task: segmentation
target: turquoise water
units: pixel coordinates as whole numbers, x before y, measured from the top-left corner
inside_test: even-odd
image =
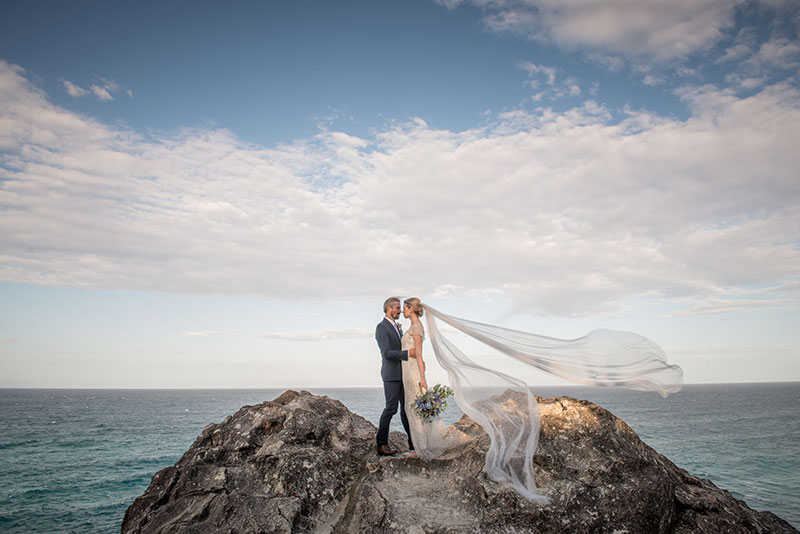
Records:
[[[68,390],[0,389],[0,533],[58,532],[118,532],[126,508],[146,489],[154,472],[177,461],[207,423],[218,422],[242,406],[273,399],[283,390]],[[800,383],[772,384],[694,385],[664,400],[656,394],[594,388],[566,387],[533,388],[540,396],[565,395],[592,400],[624,419],[647,443],[693,474],[710,479],[756,509],[772,511],[800,528],[800,402]],[[310,389],[341,400],[352,410],[376,423],[382,408],[382,389]],[[448,423],[461,416],[456,405],[445,414]]]

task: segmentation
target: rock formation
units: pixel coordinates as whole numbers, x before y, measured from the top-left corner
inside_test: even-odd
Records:
[[[563,397],[540,399],[541,433],[535,460],[537,485],[552,501],[548,506],[533,504],[485,476],[484,456],[489,440],[481,428],[465,415],[456,425],[473,439],[446,457],[425,463],[418,459],[390,458],[375,456],[375,427],[334,399],[290,390],[272,401],[244,407],[220,423],[207,425],[178,463],[157,472],[147,490],[126,510],[121,533],[281,533],[304,532],[335,533],[621,533],[792,533],[798,531],[772,513],[755,511],[706,479],[695,478],[641,441],[631,428],[608,411],[589,402]],[[392,445],[401,449],[405,441],[402,434],[392,433]]]

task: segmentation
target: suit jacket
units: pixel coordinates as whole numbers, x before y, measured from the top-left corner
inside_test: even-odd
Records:
[[[401,350],[401,340],[393,325],[389,319],[384,318],[377,326],[375,336],[382,356],[381,377],[383,381],[402,381],[402,371],[401,362],[408,359],[408,351]]]

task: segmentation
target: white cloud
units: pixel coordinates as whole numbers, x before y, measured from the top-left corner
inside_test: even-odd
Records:
[[[511,32],[548,45],[554,45],[567,52],[577,52],[615,72],[627,69],[646,86],[674,86],[689,80],[724,80],[728,87],[743,92],[751,92],[779,79],[795,79],[800,64],[800,44],[797,37],[800,26],[800,12],[797,2],[778,0],[705,0],[700,2],[692,0],[611,0],[600,2],[593,0],[435,0],[449,9],[454,9],[464,3],[482,8],[484,25],[492,32]],[[528,83],[535,91],[532,97],[535,103],[581,94],[581,87],[574,83],[570,90],[553,90],[556,70],[526,61],[519,66],[528,72]]]
[[[535,64],[529,61],[519,63],[520,68],[528,73],[529,77],[533,79],[531,83],[538,87],[539,81],[534,79],[538,75],[543,75],[547,84],[551,86],[554,85],[556,76],[556,68]]]
[[[707,301],[693,301],[688,303],[687,309],[673,314],[677,316],[703,315],[712,314],[718,314],[760,310],[767,310],[790,309],[796,308],[798,301],[791,299],[721,299],[711,299]]]
[[[88,91],[72,83],[67,80],[62,80],[62,83],[70,96],[77,98],[88,94]]]
[[[0,280],[24,283],[229,294],[252,294],[275,298],[381,298],[387,294],[513,295],[525,309],[554,314],[598,313],[624,309],[643,299],[668,299],[695,313],[714,299],[737,299],[735,309],[782,298],[780,306],[797,305],[797,266],[800,262],[800,155],[794,145],[800,122],[800,93],[788,84],[773,85],[746,99],[712,86],[683,88],[680,93],[693,112],[687,121],[631,110],[622,122],[615,122],[606,109],[591,100],[559,114],[547,108],[503,113],[486,125],[458,132],[432,128],[420,119],[391,125],[367,139],[333,131],[273,148],[253,147],[226,130],[185,130],[153,137],[110,126],[55,106],[12,65],[0,61]],[[285,339],[324,338],[331,333],[267,333]],[[774,289],[740,299],[741,291],[767,286]]]
[[[740,29],[731,43],[715,61],[717,63],[723,63],[737,61],[744,59],[752,55],[757,46],[759,40],[756,29],[748,26]]]
[[[232,334],[233,333],[229,331],[213,330],[200,330],[196,331],[188,331],[180,332],[179,336],[188,337],[203,337]]]
[[[554,67],[544,66],[527,61],[519,63],[519,68],[525,71],[528,77],[527,85],[536,91],[532,97],[532,101],[539,102],[545,99],[552,101],[568,96],[574,97],[580,95],[582,91],[576,78],[570,77],[556,83],[557,75],[557,69]]]
[[[783,38],[773,38],[761,45],[757,55],[758,59],[769,66],[784,69],[796,69],[800,64],[800,44],[796,41]]]
[[[749,4],[742,10],[741,25],[732,41],[728,43],[715,62],[731,70],[725,78],[732,88],[748,91],[763,87],[772,80],[794,76],[796,81],[797,70],[800,65],[800,47],[797,37],[800,26],[800,6],[797,2],[778,0],[761,0]]]
[[[109,101],[113,100],[113,96],[112,96],[109,88],[105,86],[102,87],[95,84],[92,84],[89,89],[99,100]]]
[[[101,101],[109,101],[113,100],[113,94],[121,90],[121,86],[115,82],[98,76],[99,83],[91,84],[87,90],[67,80],[63,79],[61,81],[70,96],[77,98],[85,96],[91,93]],[[132,91],[126,88],[125,92],[129,97],[133,97]]]
[[[742,73],[730,73],[725,78],[726,83],[735,88],[746,91],[754,90],[763,87],[768,81],[768,77],[764,75],[749,76]]]
[[[665,81],[663,77],[652,74],[646,74],[642,80],[645,85],[652,86],[660,85]]]
[[[271,332],[263,334],[261,337],[293,341],[301,341],[305,342],[312,341],[326,341],[346,339],[359,339],[368,338],[374,335],[374,330],[354,328],[341,328],[337,329],[330,329],[314,331],[280,332]]]
[[[633,0],[610,0],[599,2],[592,0],[464,0],[485,9],[486,14],[484,21],[489,28],[495,31],[511,31],[536,40],[552,41],[561,46],[574,49],[585,49],[602,56],[645,57],[657,61],[666,61],[681,58],[717,43],[734,24],[734,10],[743,0],[651,0],[644,2]],[[451,9],[465,2],[457,0],[438,0]]]

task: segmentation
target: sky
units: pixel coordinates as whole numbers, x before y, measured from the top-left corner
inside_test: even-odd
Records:
[[[0,387],[194,388],[380,387],[380,359],[373,335],[386,296],[418,297],[446,314],[556,337],[574,338],[598,327],[634,331],[654,339],[691,382],[800,381],[800,4],[793,0],[607,0],[523,0],[186,2],[4,1],[0,5]],[[534,370],[516,368],[451,332],[470,354],[533,385],[564,383]],[[448,381],[426,344],[431,383]]]

